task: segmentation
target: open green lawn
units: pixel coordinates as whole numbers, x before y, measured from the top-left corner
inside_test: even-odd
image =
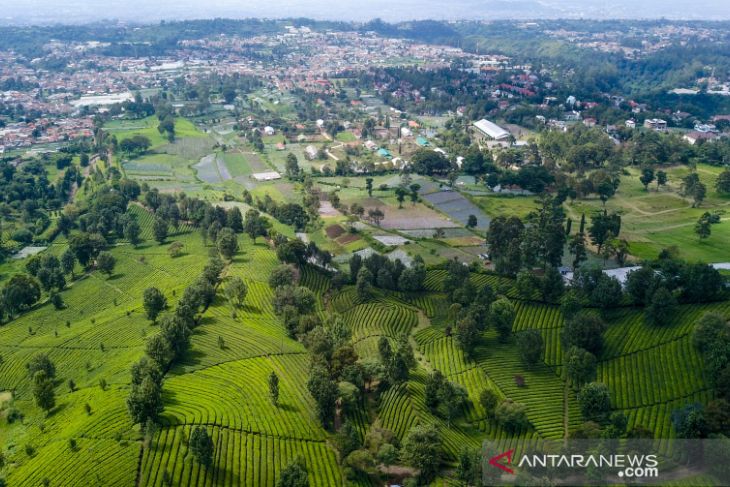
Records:
[[[712,227],[712,237],[700,243],[694,231],[694,226],[698,218],[706,211],[725,210],[730,209],[730,199],[717,194],[714,188],[716,177],[722,169],[705,165],[699,165],[697,171],[708,190],[708,196],[699,208],[692,208],[692,202],[679,194],[682,178],[690,171],[685,167],[668,168],[669,182],[666,188],[657,189],[655,182],[646,192],[638,179],[639,173],[635,168],[628,169],[630,176],[623,176],[620,188],[614,197],[608,200],[606,207],[609,211],[619,212],[622,216],[621,237],[630,241],[632,254],[639,258],[655,258],[663,248],[676,247],[680,257],[691,260],[701,260],[707,262],[723,262],[730,261],[730,249],[726,244],[730,231],[730,218],[723,215],[721,223]],[[579,221],[581,213],[589,213],[603,209],[600,200],[594,199],[565,205],[574,222]]]
[[[158,132],[157,128],[159,121],[156,117],[153,116],[142,119],[136,120],[115,120],[110,122],[105,125],[105,131],[115,135],[119,141],[137,135],[141,135],[149,138],[152,144],[152,149],[155,149],[167,143],[167,139]],[[197,129],[193,123],[184,118],[175,118],[175,132],[176,138],[199,137],[204,137],[205,135]]]
[[[470,196],[469,198],[488,215],[493,218],[500,216],[517,216],[523,219],[531,212],[536,209],[535,196],[511,196],[489,195],[487,196]]]

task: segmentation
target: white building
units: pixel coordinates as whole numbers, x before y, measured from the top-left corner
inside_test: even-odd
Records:
[[[511,136],[510,132],[494,123],[485,119],[483,119],[474,123],[473,125],[482,136],[489,139],[496,140],[506,140]]]
[[[277,172],[272,171],[270,172],[254,173],[253,172],[252,177],[258,181],[269,181],[274,180],[281,179],[281,175]]]
[[[305,149],[305,156],[311,160],[315,159],[318,155],[319,151],[316,147],[312,145],[308,145]]]

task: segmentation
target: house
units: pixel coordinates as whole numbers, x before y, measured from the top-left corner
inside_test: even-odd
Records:
[[[305,155],[308,159],[313,160],[318,157],[319,151],[316,147],[312,145],[308,145],[305,149]]]
[[[703,132],[695,130],[684,135],[682,139],[686,140],[689,144],[694,145],[700,141],[710,141],[715,139],[719,136],[715,133],[711,132]]]
[[[653,130],[662,132],[667,130],[667,122],[664,120],[655,118],[653,119],[648,119],[644,121],[644,127]]]
[[[406,127],[402,127],[401,130],[401,137],[409,137],[412,135],[412,131],[408,128]]]
[[[595,127],[597,122],[598,121],[594,118],[587,118],[583,120],[583,124],[587,127]]]
[[[717,133],[718,131],[715,125],[713,124],[703,124],[697,123],[694,128],[695,131],[705,133]]]
[[[277,172],[271,171],[272,172],[252,173],[252,177],[258,181],[269,181],[274,180],[281,179],[281,174]]]
[[[495,140],[500,141],[509,139],[511,135],[509,131],[486,119],[482,119],[474,123],[473,125],[476,129],[479,135],[488,140]]]
[[[364,145],[369,150],[374,151],[378,149],[378,145],[371,140],[367,140]]]
[[[427,139],[421,136],[418,136],[415,143],[421,147],[426,147],[430,145],[430,144]]]
[[[626,120],[625,125],[627,128],[631,129],[635,129],[636,127],[636,121],[632,119],[628,119],[630,120]]]
[[[384,158],[391,158],[392,156],[392,154],[388,150],[384,148],[380,148],[377,152],[379,156],[383,157]]]
[[[275,134],[275,130],[273,127],[269,126],[265,126],[264,129],[264,134],[268,136],[271,136]]]
[[[276,150],[278,151],[282,151],[286,149],[286,145],[284,143],[280,142],[276,144]]]

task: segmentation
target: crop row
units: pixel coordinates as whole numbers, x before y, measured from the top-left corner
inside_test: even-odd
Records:
[[[345,322],[349,325],[354,341],[374,335],[384,335],[395,338],[408,333],[417,323],[416,313],[404,307],[392,304],[376,303],[370,303],[356,306],[343,315]]]
[[[330,282],[326,275],[311,266],[304,266],[300,278],[300,284],[307,287],[317,294],[324,294],[329,288]]]
[[[545,438],[552,438],[559,437],[563,435],[564,389],[564,383],[550,367],[540,364],[530,367],[526,367],[518,356],[514,346],[500,344],[495,341],[490,346],[477,349],[476,361],[489,377],[500,389],[503,395],[526,406],[528,417],[538,432]],[[569,403],[575,400],[574,395],[569,394]]]
[[[653,405],[636,408],[631,408],[623,410],[627,417],[629,430],[638,426],[641,426],[653,432],[655,438],[669,439],[675,436],[675,432],[672,423],[672,412],[692,404],[701,403],[705,403],[711,399],[712,395],[710,391],[702,391],[690,395],[686,397]]]
[[[681,305],[673,314],[669,322],[661,326],[653,326],[645,323],[643,310],[631,308],[615,311],[609,320],[609,328],[605,334],[607,346],[604,353],[604,357],[612,357],[652,347],[675,339],[690,333],[694,326],[704,313],[711,311],[730,317],[730,301],[699,305]]]
[[[302,439],[318,440],[323,439],[323,432],[313,415],[314,405],[301,378],[307,375],[308,360],[302,354],[277,358],[255,358],[226,363],[166,379],[163,395],[167,405],[163,418],[166,424],[210,424],[255,433]],[[268,394],[268,377],[273,370],[280,376],[280,398],[278,407],[272,406]]]
[[[687,396],[706,387],[703,372],[703,361],[688,337],[669,342],[653,348],[615,358],[599,364],[597,374],[598,380],[609,385],[615,407],[624,408],[650,405]]]
[[[215,449],[212,467],[206,469],[194,460],[187,443],[194,425],[182,427],[169,427],[163,428],[150,448],[145,449],[140,484],[144,486],[163,486],[165,476],[169,477],[173,485],[206,486],[241,486],[245,485],[270,486],[275,485],[283,468],[296,459],[302,459],[308,472],[310,485],[341,485],[342,481],[334,452],[322,441],[313,441],[286,439],[208,426],[208,431],[212,436]]]
[[[33,458],[11,470],[8,480],[9,485],[24,487],[33,487],[44,484],[45,479],[50,486],[73,487],[84,485],[98,485],[127,487],[134,484],[139,447],[136,443],[122,443],[108,439],[101,440],[78,438],[76,451],[71,450],[68,441],[63,440],[51,441],[42,448]]]
[[[474,366],[474,364],[467,364],[467,361],[462,350],[452,337],[444,337],[441,339],[427,342],[420,348],[431,364],[433,368],[440,370],[447,377],[464,372],[469,368]]]
[[[515,306],[516,314],[512,330],[516,332],[531,328],[540,329],[557,328],[563,326],[563,317],[558,306],[539,304],[517,301]]]

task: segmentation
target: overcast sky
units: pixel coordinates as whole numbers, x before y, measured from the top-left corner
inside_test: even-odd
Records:
[[[110,19],[140,22],[156,22],[162,19],[186,19],[224,17],[235,18],[258,17],[304,17],[340,20],[367,20],[378,17],[388,21],[424,19],[554,18],[558,17],[581,18],[650,18],[695,19],[730,19],[730,0],[437,0],[194,0],[0,0],[0,23],[76,23]]]

